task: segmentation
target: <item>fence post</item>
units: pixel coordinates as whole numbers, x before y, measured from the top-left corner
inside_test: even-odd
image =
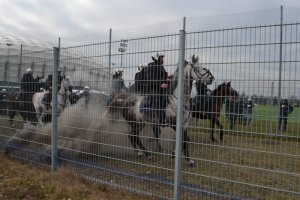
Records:
[[[281,6],[280,9],[280,40],[279,63],[279,77],[278,94],[278,102],[277,100],[278,105],[277,118],[276,135],[278,134],[280,122],[280,114],[281,94],[281,90],[282,72],[282,47],[283,29],[283,6]]]
[[[54,47],[53,50],[54,58],[53,56],[54,61],[52,77],[52,125],[51,144],[52,144],[51,149],[51,170],[53,171],[57,170],[57,125],[57,92],[58,76],[57,78],[58,73],[57,73],[59,65],[59,57],[60,49],[56,47]]]
[[[45,76],[45,72],[46,64],[45,62],[42,66],[42,76]]]
[[[180,192],[181,170],[181,151],[182,145],[183,123],[183,110],[184,88],[184,76],[185,54],[185,18],[184,16],[183,25],[183,30],[180,30],[179,53],[179,65],[178,90],[178,97],[177,110],[176,129],[176,133],[175,164],[175,168],[174,189],[174,198],[172,199],[176,200],[180,199]]]
[[[61,39],[59,36],[58,43],[58,50],[59,48],[58,56],[58,68],[56,69],[60,68],[60,55],[61,43]]]
[[[110,86],[112,76],[111,75],[111,58],[112,52],[111,54],[112,48],[111,49],[112,43],[112,30],[110,27],[109,32],[109,59],[108,63],[109,61],[109,66],[107,67],[109,67],[108,71],[109,79],[108,79],[109,81],[108,88],[106,89],[110,90],[110,88],[111,84]]]
[[[22,61],[23,47],[22,43],[21,45],[20,50],[20,57],[18,71],[18,81],[21,82],[21,75]]]

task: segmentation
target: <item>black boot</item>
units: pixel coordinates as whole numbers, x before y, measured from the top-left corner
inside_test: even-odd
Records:
[[[165,110],[161,110],[159,116],[159,121],[161,126],[165,127],[167,123]]]

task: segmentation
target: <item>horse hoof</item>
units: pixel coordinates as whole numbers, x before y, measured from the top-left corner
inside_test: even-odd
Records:
[[[150,161],[154,159],[154,156],[150,155],[149,157],[148,155],[148,160]]]
[[[191,167],[195,167],[195,164],[193,160],[189,160],[188,162],[188,166]]]
[[[139,151],[138,151],[137,155],[138,153],[138,157],[139,157],[143,156],[143,152]]]

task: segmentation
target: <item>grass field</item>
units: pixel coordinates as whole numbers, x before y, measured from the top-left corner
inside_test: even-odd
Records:
[[[277,121],[278,106],[262,105],[257,105],[254,109],[253,115],[255,120],[262,120]],[[294,108],[293,112],[289,115],[288,122],[297,123],[299,123],[300,121],[300,108]]]
[[[294,112],[289,116],[288,129],[286,132],[276,131],[277,111],[277,107],[257,105],[254,109],[252,125],[248,127],[241,124],[237,124],[234,130],[229,130],[229,124],[223,112],[220,119],[224,127],[224,141],[212,143],[210,140],[210,126],[208,120],[193,120],[187,132],[191,138],[190,145],[191,156],[195,162],[196,166],[192,168],[187,166],[184,160],[182,160],[182,182],[191,185],[196,185],[206,190],[221,194],[229,194],[234,196],[243,197],[254,199],[300,199],[299,179],[300,173],[300,115],[299,108],[294,109]],[[163,177],[172,181],[174,178],[174,160],[169,150],[164,154],[157,152],[155,148],[151,149],[155,159],[149,160],[143,157],[131,156],[124,153],[101,153],[97,155],[90,153],[86,153],[79,155],[69,150],[69,155],[86,160],[90,161],[96,165],[99,164],[118,168],[139,174],[149,174],[159,177]],[[107,180],[113,180],[113,182],[166,197],[172,197],[172,187],[167,186],[157,183],[148,183],[144,180],[136,180],[124,177],[117,174],[111,174],[109,175],[102,171],[86,167],[78,167],[79,171],[85,174],[89,174],[101,178],[108,177]],[[11,135],[16,130],[12,129],[7,129],[8,123],[6,119],[0,119],[1,135]],[[174,146],[174,141],[161,140],[166,149],[173,149],[169,146]],[[184,192],[181,194],[188,199],[193,199],[192,193]],[[215,136],[218,140],[219,130],[215,129]],[[23,123],[19,122],[16,127],[21,127]],[[143,142],[147,144],[148,138],[144,138]],[[209,199],[210,197],[203,196],[201,199]],[[121,147],[115,146],[114,148],[118,148],[122,151]],[[163,131],[167,132],[167,127]]]
[[[139,200],[150,199],[149,197],[134,195],[127,192],[120,191],[119,189],[113,188],[91,183],[74,176],[67,168],[61,168],[55,172],[47,172],[43,169],[31,164],[23,164],[0,154],[1,163],[0,161],[0,198],[4,200],[17,200],[30,199],[35,200],[39,199],[48,200],[84,200],[82,199],[91,200],[115,200],[119,199],[130,200]]]

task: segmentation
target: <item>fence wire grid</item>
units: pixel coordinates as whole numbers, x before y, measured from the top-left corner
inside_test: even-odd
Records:
[[[300,96],[300,52],[299,48],[300,34],[299,8],[280,10],[257,12],[212,19],[208,25],[203,19],[193,18],[174,23],[166,32],[150,31],[148,27],[133,34],[110,30],[103,41],[83,44],[68,45],[72,39],[61,40],[58,48],[36,51],[19,49],[17,54],[9,54],[0,58],[0,86],[2,90],[0,96],[0,142],[5,152],[12,157],[54,169],[67,165],[76,175],[93,182],[106,184],[158,199],[300,199],[300,112],[299,108]],[[163,54],[164,61],[163,66],[169,76],[157,75],[164,80],[150,79],[148,72],[156,52]],[[29,67],[33,72],[34,82],[27,83],[31,89],[24,89],[22,78]],[[49,75],[55,81],[50,89],[52,104],[44,99],[45,93],[49,98]],[[137,81],[137,75],[144,67],[145,75],[141,80]],[[116,77],[121,70],[124,86]],[[218,19],[227,21],[222,25],[215,23]],[[210,77],[205,69],[213,75],[214,79],[209,82]],[[163,83],[168,84],[166,89],[160,88]],[[201,82],[208,84],[206,89],[202,87]],[[165,117],[161,116],[161,111],[165,111]]]

